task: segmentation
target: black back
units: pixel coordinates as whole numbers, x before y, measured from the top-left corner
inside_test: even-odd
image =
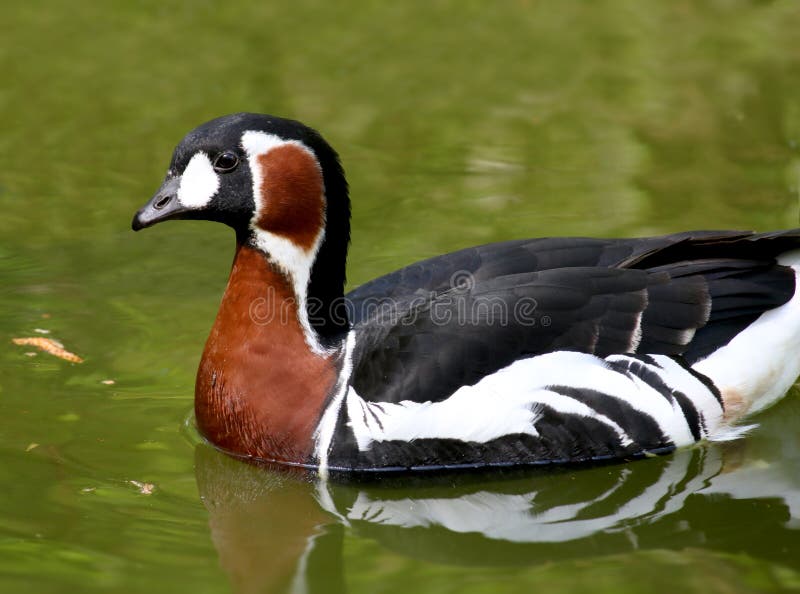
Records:
[[[362,399],[374,401],[438,401],[519,359],[561,349],[604,355],[619,353],[666,354],[682,357],[690,365],[727,343],[765,311],[788,302],[795,290],[794,271],[776,263],[776,255],[800,245],[800,230],[764,234],[733,231],[684,233],[652,238],[624,239],[552,238],[506,242],[475,247],[423,261],[367,283],[348,294],[357,339],[352,384]]]

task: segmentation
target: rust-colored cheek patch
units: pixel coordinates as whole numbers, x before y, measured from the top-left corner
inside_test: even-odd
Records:
[[[258,158],[263,178],[261,189],[262,210],[256,225],[262,229],[289,239],[299,247],[305,250],[311,249],[317,236],[324,224],[324,186],[321,172],[318,162],[309,152],[298,146],[287,144],[273,149]]]

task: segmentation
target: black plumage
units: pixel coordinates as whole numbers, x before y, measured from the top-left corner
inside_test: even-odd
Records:
[[[800,242],[800,230],[762,234],[735,231],[684,233],[651,238],[623,239],[554,238],[505,242],[470,248],[417,263],[358,287],[347,296],[357,338],[352,379],[353,388],[367,401],[438,401],[521,358],[563,349],[605,356],[624,352],[680,356],[691,365],[728,342],[762,313],[786,303],[795,291],[794,271],[777,263],[775,257]],[[529,307],[521,316],[521,305]]]

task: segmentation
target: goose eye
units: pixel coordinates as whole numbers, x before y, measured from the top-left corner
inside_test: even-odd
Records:
[[[218,173],[227,173],[233,171],[237,166],[239,162],[238,156],[232,151],[224,151],[216,156],[213,163],[214,170]]]

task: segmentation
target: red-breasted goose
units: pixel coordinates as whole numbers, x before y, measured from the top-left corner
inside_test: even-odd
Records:
[[[781,398],[800,373],[800,299],[796,291],[800,259],[800,230],[774,232],[700,231],[637,239],[548,238],[510,241],[470,248],[416,263],[344,293],[346,256],[350,236],[348,187],[337,155],[318,133],[298,122],[265,115],[243,113],[216,118],[190,132],[177,147],[161,189],[133,218],[134,231],[168,219],[202,219],[223,222],[236,231],[236,252],[228,284],[201,359],[196,382],[195,409],[199,431],[216,446],[237,456],[318,469],[321,474],[426,471],[633,459],[705,440],[725,440],[742,434],[741,419]]]

